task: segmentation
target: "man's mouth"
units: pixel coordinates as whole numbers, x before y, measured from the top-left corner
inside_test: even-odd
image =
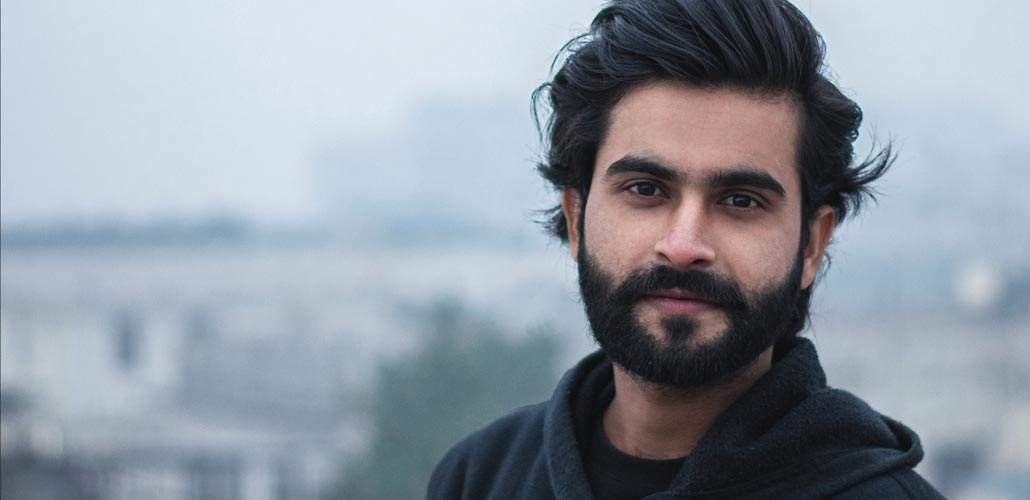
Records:
[[[713,309],[720,307],[719,304],[712,302],[692,293],[675,289],[666,289],[648,293],[644,296],[644,300],[658,309],[663,313],[670,315],[690,315]]]

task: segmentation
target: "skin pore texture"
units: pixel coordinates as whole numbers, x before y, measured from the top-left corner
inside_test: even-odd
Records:
[[[569,223],[569,246],[574,259],[588,256],[590,265],[617,286],[645,270],[663,266],[679,272],[713,276],[712,295],[674,288],[653,290],[631,302],[631,317],[658,351],[673,348],[695,353],[718,348],[730,338],[727,332],[740,326],[731,312],[735,288],[748,304],[784,286],[806,288],[812,286],[834,226],[833,210],[822,206],[809,222],[810,238],[801,249],[801,187],[796,165],[799,111],[794,100],[786,96],[750,93],[728,88],[700,88],[673,82],[657,82],[632,89],[613,108],[606,134],[599,148],[583,217],[582,235],[578,224]],[[720,377],[680,377],[681,385],[657,383],[614,362],[615,397],[603,415],[602,426],[609,441],[620,451],[643,458],[666,459],[687,456],[720,413],[769,370],[772,363],[772,346],[770,345]],[[567,221],[578,221],[583,207],[577,189],[563,191],[562,208]]]

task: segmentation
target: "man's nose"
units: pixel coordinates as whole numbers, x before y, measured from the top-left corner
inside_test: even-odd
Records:
[[[714,262],[716,255],[713,246],[709,243],[710,231],[708,218],[702,202],[683,202],[670,217],[669,223],[661,238],[657,241],[654,250],[674,268],[683,270],[690,269],[703,269],[711,266]]]

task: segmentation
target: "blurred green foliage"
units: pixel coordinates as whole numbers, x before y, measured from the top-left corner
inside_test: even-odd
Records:
[[[425,342],[408,356],[381,365],[369,408],[375,434],[368,452],[346,466],[338,486],[332,493],[332,498],[379,499],[406,499],[423,498],[433,468],[447,450],[463,437],[515,408],[547,399],[557,380],[556,360],[559,344],[554,333],[539,329],[524,335],[512,335],[487,319],[475,316],[455,301],[439,301],[427,313]]]

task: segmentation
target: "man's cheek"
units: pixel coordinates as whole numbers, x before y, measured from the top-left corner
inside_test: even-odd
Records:
[[[781,255],[777,248],[760,248],[738,247],[732,252],[724,252],[721,259],[727,266],[729,276],[748,297],[759,293],[768,291],[771,286],[777,284],[790,270],[793,260]]]
[[[648,265],[651,258],[649,253],[653,250],[655,239],[648,230],[640,224],[604,224],[589,241],[592,251],[602,261],[609,271],[617,275],[620,280],[629,274],[628,270]]]

